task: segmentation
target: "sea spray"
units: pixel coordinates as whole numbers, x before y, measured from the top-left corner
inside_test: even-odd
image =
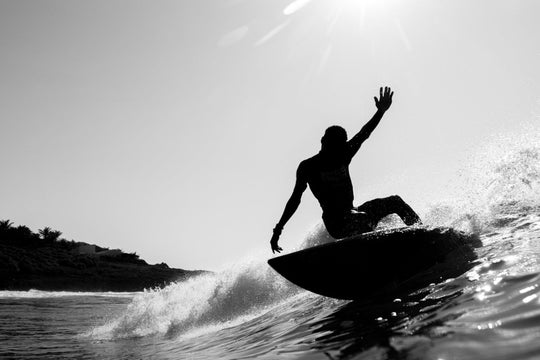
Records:
[[[305,239],[302,242],[297,250],[299,250],[331,242],[335,241],[326,230],[324,225],[321,221],[314,225],[306,235]]]
[[[162,289],[149,290],[136,296],[121,316],[102,326],[97,327],[88,334],[93,337],[104,339],[147,336],[153,334],[179,335],[195,327],[206,326],[213,324],[224,324],[235,318],[260,310],[284,300],[301,290],[289,283],[272,270],[264,260],[247,260],[239,263],[218,273],[201,275],[184,281],[172,284]]]
[[[431,204],[428,211],[423,217],[428,225],[437,226],[450,226],[461,230],[479,233],[486,231],[493,226],[497,226],[503,218],[511,214],[515,216],[538,210],[540,195],[540,142],[537,135],[533,137],[537,140],[530,140],[533,135],[525,134],[526,141],[518,137],[502,139],[486,144],[464,164],[458,178],[453,180],[446,189],[445,199]],[[501,142],[506,145],[501,147]]]

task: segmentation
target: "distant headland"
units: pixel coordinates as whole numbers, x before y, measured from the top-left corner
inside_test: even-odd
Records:
[[[208,272],[197,270],[193,271],[171,268],[165,263],[150,265],[135,253],[126,253],[118,249],[110,249],[91,244],[61,238],[62,232],[46,227],[35,233],[23,225],[15,227],[10,220],[0,220],[0,290],[25,290],[34,289],[54,291],[140,291],[150,288],[162,287],[179,280],[184,280],[192,276]]]

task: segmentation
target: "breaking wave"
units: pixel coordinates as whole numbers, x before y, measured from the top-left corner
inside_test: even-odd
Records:
[[[263,311],[268,307],[297,293],[299,289],[291,285],[269,268],[264,261],[250,260],[216,274],[207,274],[191,278],[185,281],[172,284],[162,289],[149,290],[135,296],[123,314],[119,318],[92,330],[89,335],[99,338],[116,338],[145,336],[158,333],[172,335],[182,334],[197,327],[228,323],[236,318]]]
[[[86,335],[100,339],[139,337],[157,334],[168,336],[180,336],[201,328],[221,329],[260,315],[292,297],[305,296],[304,291],[289,283],[274,272],[266,263],[266,259],[252,259],[242,262],[219,273],[203,275],[159,289],[146,291],[135,295],[123,314],[103,325],[94,328]],[[518,147],[503,156],[495,152],[488,156],[475,157],[464,173],[459,186],[449,190],[452,200],[431,205],[426,214],[422,214],[426,224],[433,226],[450,226],[463,230],[481,234],[502,226],[523,214],[540,211],[540,146],[532,146]],[[319,223],[308,235],[300,247],[304,248],[333,240]],[[395,226],[394,219],[382,222],[382,226]]]

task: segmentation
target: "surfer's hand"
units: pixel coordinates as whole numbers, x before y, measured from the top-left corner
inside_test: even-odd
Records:
[[[377,109],[381,111],[386,111],[391,106],[392,102],[393,92],[390,87],[382,87],[380,88],[379,99],[375,96],[374,98]]]
[[[270,242],[272,251],[273,253],[278,252],[279,254],[282,250],[282,248],[278,246],[278,244],[279,234],[274,233],[272,237]]]

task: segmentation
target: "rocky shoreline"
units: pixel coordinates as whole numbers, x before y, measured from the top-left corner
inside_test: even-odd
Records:
[[[59,238],[62,233],[46,228],[35,234],[25,226],[14,227],[7,219],[0,222],[0,290],[28,290],[32,289],[54,291],[141,291],[146,289],[166,286],[172,282],[185,280],[190,277],[200,275],[209,272],[198,270],[193,271],[171,268],[165,264],[150,265],[133,253],[125,253],[120,250],[102,248],[96,245],[71,241]]]

